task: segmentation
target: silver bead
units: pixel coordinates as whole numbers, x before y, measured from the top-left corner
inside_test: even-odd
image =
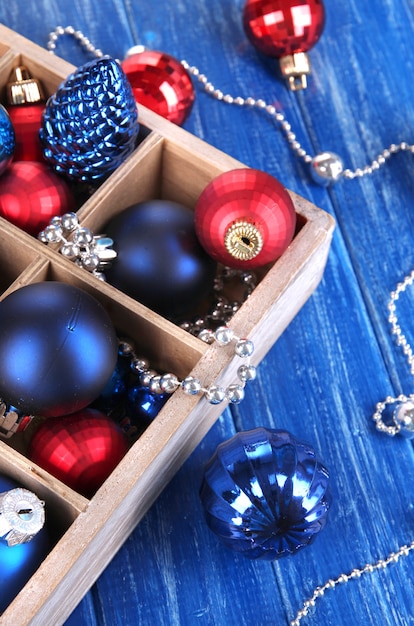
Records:
[[[254,345],[252,341],[248,339],[239,339],[236,344],[235,348],[235,352],[239,357],[244,358],[250,357],[253,354],[254,350]]]
[[[150,387],[151,382],[155,375],[156,376],[157,376],[157,372],[153,370],[149,369],[141,373],[139,378],[141,385],[145,386],[146,387]]]
[[[79,227],[76,231],[73,236],[73,238],[74,242],[79,244],[80,245],[88,245],[92,243],[93,239],[93,235],[91,231],[87,228],[83,227]]]
[[[172,393],[179,387],[180,383],[176,375],[169,373],[162,375],[160,382],[160,387],[162,391],[169,394]]]
[[[197,395],[201,392],[202,388],[201,382],[197,378],[192,376],[189,376],[182,381],[181,386],[184,392],[188,395]]]
[[[134,353],[134,349],[133,345],[129,342],[125,340],[121,340],[123,341],[119,341],[118,347],[118,351],[119,355],[124,357],[133,355]]]
[[[404,437],[410,439],[414,438],[414,402],[407,401],[397,405],[393,415],[396,425],[400,427],[399,434]]]
[[[246,382],[254,380],[256,377],[257,372],[256,367],[250,364],[250,365],[243,364],[238,368],[237,373],[240,380],[245,383]]]
[[[146,359],[140,358],[133,358],[130,366],[132,371],[133,371],[138,374],[140,374],[149,369],[149,363]]]
[[[52,225],[54,224],[49,224],[43,231],[46,241],[50,243],[56,243],[61,240],[62,234],[62,229],[60,226]]]
[[[198,338],[204,342],[208,344],[211,344],[214,340],[214,334],[212,330],[208,329],[202,329],[198,335]]]
[[[72,212],[71,213],[67,213],[62,216],[61,219],[61,223],[63,228],[68,231],[72,231],[73,230],[79,226],[79,222],[76,214]]]
[[[233,330],[225,326],[220,326],[222,327],[217,328],[214,335],[216,340],[220,345],[224,346],[230,344],[234,336]]]
[[[337,182],[341,176],[343,171],[343,163],[340,157],[334,153],[330,152],[324,152],[315,156],[312,160],[310,169],[313,180],[321,186],[327,186],[332,183]]]
[[[162,388],[161,387],[161,376],[157,374],[153,376],[152,376],[149,382],[148,386],[151,393],[156,394],[162,394],[163,392]]]
[[[80,253],[80,249],[78,245],[73,243],[73,242],[68,241],[63,244],[60,248],[60,253],[66,258],[70,260],[74,260],[78,257]]]
[[[226,395],[228,401],[233,404],[238,404],[243,400],[245,395],[244,388],[240,385],[236,384],[232,384],[227,388]]]
[[[220,403],[223,402],[226,397],[226,391],[222,388],[218,386],[214,385],[212,385],[206,392],[205,394],[206,398],[209,402],[210,403],[215,405]]]

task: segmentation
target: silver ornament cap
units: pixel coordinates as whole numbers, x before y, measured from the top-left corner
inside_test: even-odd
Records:
[[[44,503],[32,492],[23,488],[17,488],[0,494],[0,537],[7,542],[9,547],[28,542],[34,538],[43,527],[45,520]]]

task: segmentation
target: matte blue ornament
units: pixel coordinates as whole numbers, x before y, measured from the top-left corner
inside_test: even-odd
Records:
[[[105,232],[114,242],[114,247],[117,251],[117,257],[106,271],[106,277],[108,282],[122,291],[160,314],[172,319],[195,312],[202,301],[211,295],[216,271],[216,264],[207,254],[198,242],[195,232],[193,212],[188,208],[177,203],[164,200],[153,200],[132,205],[120,213],[104,227]]]
[[[28,414],[36,414],[48,417],[55,417],[81,410],[98,397],[110,378],[116,364],[118,343],[114,327],[105,309],[95,298],[77,287],[56,281],[28,284],[13,292],[0,302],[0,398]]]
[[[0,104],[0,175],[6,170],[13,158],[15,147],[15,132],[10,118],[5,108]]]
[[[49,98],[44,111],[40,137],[46,158],[56,171],[65,175],[70,179],[85,181],[91,181],[103,178],[116,169],[131,153],[135,147],[139,130],[137,108],[131,87],[120,65],[108,56],[94,60],[80,67],[61,84],[56,93]]]
[[[0,614],[4,612],[8,606],[24,586],[37,569],[51,548],[51,541],[47,529],[44,527],[30,542],[9,547],[6,541],[0,539]],[[22,486],[12,480],[0,475],[0,493],[2,493]]]
[[[331,501],[328,471],[317,458],[312,447],[296,439],[287,431],[259,428],[240,433],[220,445],[206,466],[200,494],[208,526],[227,547],[251,559],[272,560],[295,553],[312,542],[325,525]]]

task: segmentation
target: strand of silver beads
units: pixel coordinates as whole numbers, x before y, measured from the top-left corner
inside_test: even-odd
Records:
[[[398,434],[408,438],[414,438],[414,394],[401,394],[396,397],[391,396],[387,396],[384,400],[377,403],[372,419],[374,420],[377,430],[390,436],[394,436]],[[414,355],[413,350],[400,325],[397,313],[397,302],[399,298],[414,281],[414,269],[397,284],[395,291],[391,291],[388,306],[389,315],[388,320],[391,327],[391,334],[395,337],[397,345],[401,348],[406,358],[411,375],[414,376]],[[383,418],[384,413],[387,407],[394,405],[395,409],[392,416],[392,424],[386,423]]]
[[[317,600],[324,596],[325,592],[331,589],[335,589],[338,585],[347,583],[352,580],[361,578],[361,576],[372,573],[378,570],[383,570],[393,563],[397,563],[400,558],[408,556],[414,548],[414,541],[408,545],[404,545],[398,548],[398,550],[389,554],[385,559],[380,559],[372,564],[367,564],[361,568],[355,568],[348,574],[341,573],[336,579],[329,579],[323,586],[316,587],[309,599],[305,601],[293,620],[292,619],[289,626],[299,626],[303,618],[307,616],[311,608],[315,606]]]
[[[215,86],[201,70],[185,60],[181,60],[182,65],[197,82],[205,93],[215,99],[225,104],[254,109],[264,112],[277,124],[294,155],[309,166],[311,177],[317,183],[324,186],[337,182],[342,179],[350,180],[370,175],[382,167],[392,155],[402,152],[414,153],[414,144],[404,141],[397,143],[392,143],[381,151],[369,164],[353,169],[345,168],[341,157],[334,152],[324,151],[313,156],[303,148],[285,115],[273,105],[260,98],[236,96],[224,92]],[[65,35],[73,37],[86,52],[98,58],[103,56],[102,50],[96,48],[82,32],[70,25],[65,27],[59,26],[49,34],[47,48],[51,53],[55,53],[58,40]],[[130,50],[129,54],[144,48],[143,46],[136,46]]]

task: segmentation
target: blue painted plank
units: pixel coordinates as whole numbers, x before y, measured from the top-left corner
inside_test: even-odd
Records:
[[[412,156],[399,154],[371,177],[342,183],[326,191],[310,182],[305,168],[294,159],[276,126],[262,114],[221,104],[199,92],[187,129],[253,167],[268,170],[289,187],[333,214],[338,225],[323,282],[260,366],[259,378],[249,389],[243,405],[225,413],[169,485],[73,615],[67,624],[104,625],[166,624],[249,625],[286,624],[316,585],[386,554],[411,539],[414,518],[412,480],[414,461],[411,443],[376,434],[370,419],[376,402],[389,393],[412,392],[412,381],[404,360],[390,336],[386,308],[389,291],[412,264],[413,199]],[[412,43],[414,4],[411,0],[368,0],[364,3],[325,1],[328,18],[324,35],[311,54],[313,70],[306,93],[290,94],[275,76],[272,63],[260,57],[246,40],[240,21],[242,1],[160,0],[154,3],[105,0],[99,4],[86,0],[58,4],[41,0],[34,5],[11,0],[0,7],[0,21],[42,45],[57,23],[79,27],[104,51],[121,59],[128,47],[138,42],[166,51],[201,68],[221,90],[236,95],[262,97],[284,111],[301,143],[310,152],[326,149],[340,153],[349,167],[365,165],[390,143],[412,139],[413,118]],[[223,550],[204,523],[198,495],[203,465],[218,443],[236,431],[258,425],[288,429],[315,446],[331,471],[334,502],[328,526],[314,544],[293,558],[273,563],[252,563]],[[384,571],[328,592],[303,623],[330,626],[357,624],[407,625],[414,623],[413,555]],[[409,340],[414,341],[410,328],[412,299],[408,293],[400,305]],[[85,59],[70,42],[63,42],[58,53],[77,64]]]

